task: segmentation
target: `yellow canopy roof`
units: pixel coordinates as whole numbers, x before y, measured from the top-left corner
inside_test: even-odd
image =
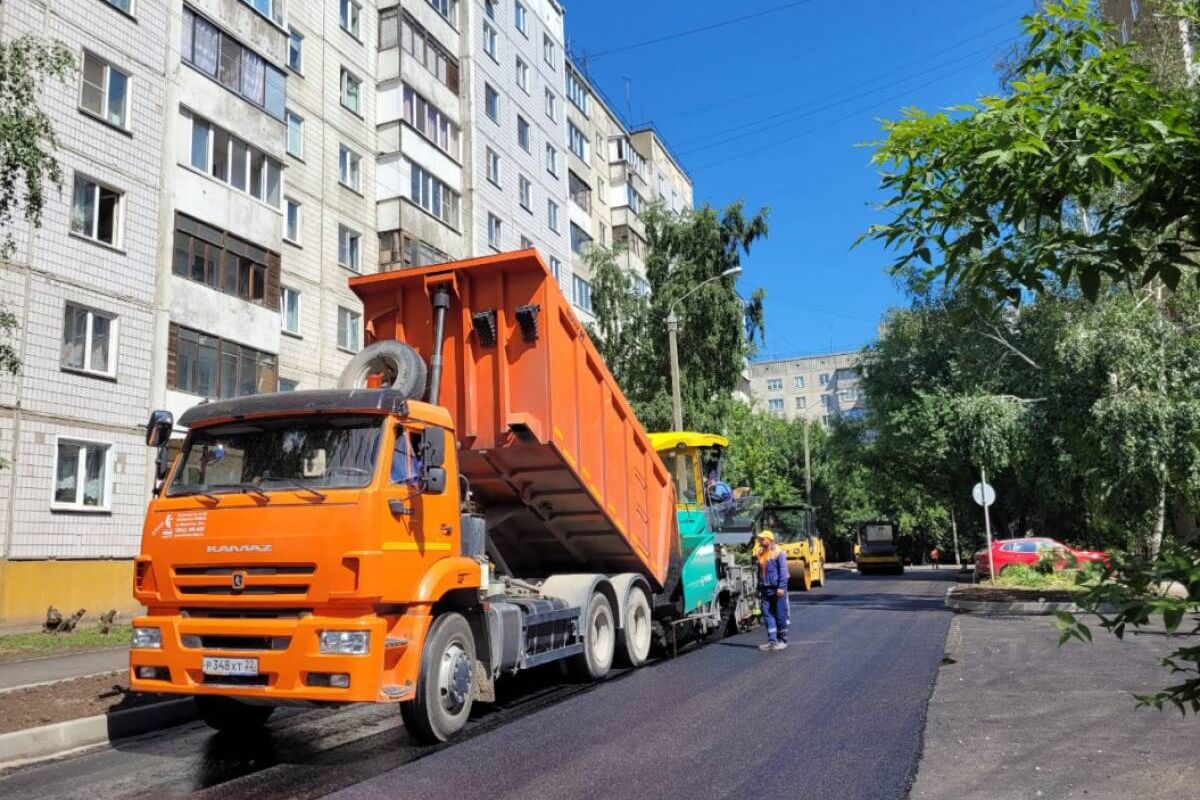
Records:
[[[667,451],[680,447],[690,448],[729,447],[729,441],[725,437],[715,434],[692,432],[661,432],[648,434],[652,445],[657,452]]]

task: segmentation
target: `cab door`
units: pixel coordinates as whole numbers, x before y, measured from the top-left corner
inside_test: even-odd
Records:
[[[402,571],[413,578],[407,585],[414,585],[433,563],[457,552],[457,486],[453,487],[455,499],[447,498],[452,486],[430,487],[427,472],[429,454],[426,450],[424,428],[397,422],[393,424],[385,441],[386,471],[382,494],[384,515],[382,548],[385,553],[404,555],[398,562]],[[454,513],[447,513],[447,501],[453,504]]]

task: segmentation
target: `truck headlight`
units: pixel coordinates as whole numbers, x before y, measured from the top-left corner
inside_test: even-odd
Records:
[[[363,655],[369,653],[369,631],[321,631],[319,635],[320,653],[325,654],[348,655]]]
[[[132,628],[131,648],[136,649],[161,649],[162,645],[162,638],[161,629],[157,627],[136,627]]]

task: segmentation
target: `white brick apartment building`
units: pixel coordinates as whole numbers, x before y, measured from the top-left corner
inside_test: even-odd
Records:
[[[806,419],[826,424],[834,417],[841,415],[859,419],[865,411],[865,398],[859,385],[860,377],[861,353],[857,351],[759,361],[750,364],[750,396],[755,408],[789,420]]]

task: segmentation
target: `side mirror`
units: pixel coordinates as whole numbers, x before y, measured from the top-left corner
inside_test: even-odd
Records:
[[[422,432],[421,451],[422,462],[426,468],[442,467],[445,461],[446,449],[446,430],[438,427],[428,427]]]
[[[174,429],[174,419],[170,411],[160,409],[153,411],[146,425],[146,444],[151,447],[162,447],[166,445]]]
[[[442,467],[428,467],[424,469],[423,480],[426,493],[441,494],[446,490],[446,470]]]

